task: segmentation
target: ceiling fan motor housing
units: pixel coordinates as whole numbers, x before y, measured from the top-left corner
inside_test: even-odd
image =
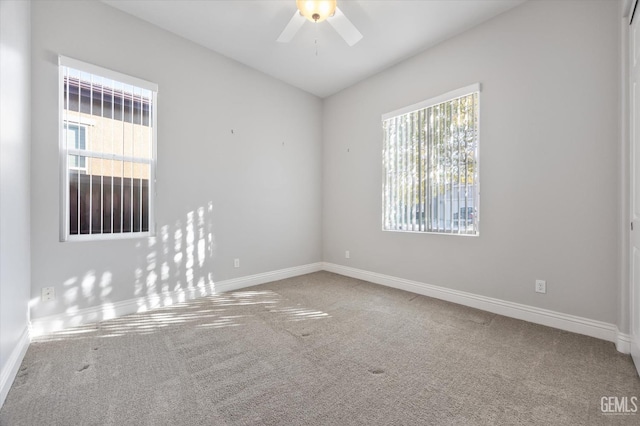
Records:
[[[296,0],[296,5],[302,16],[313,22],[321,22],[334,15],[337,3],[337,0]]]

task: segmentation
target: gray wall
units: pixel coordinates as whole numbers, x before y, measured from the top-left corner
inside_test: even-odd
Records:
[[[172,291],[196,285],[321,261],[321,100],[98,2],[65,2],[49,1],[32,3],[33,80],[32,239],[32,295],[39,295],[41,287],[55,286],[57,301],[34,304],[32,318],[122,301],[166,290]],[[59,243],[59,173],[57,160],[58,104],[58,53],[158,83],[159,87],[158,131],[157,204],[158,239]],[[197,257],[201,237],[206,251],[204,258]],[[241,268],[233,269],[233,258],[241,259]],[[191,243],[189,233],[194,232],[196,240]],[[194,266],[189,265],[189,256],[194,256]]]
[[[620,99],[620,14],[618,1],[531,1],[325,100],[324,106],[323,253],[324,261],[603,321],[616,324],[620,273],[620,142],[619,131]],[[480,195],[480,237],[381,232],[381,114],[476,82],[481,82]],[[534,293],[534,279],[547,279],[547,295]],[[350,250],[351,259],[345,259],[344,250]]]
[[[33,93],[32,228],[32,294],[37,296],[43,286],[55,286],[58,301],[32,307],[33,318],[125,300],[201,280],[221,280],[325,260],[331,262],[614,323],[620,282],[620,198],[618,118],[620,113],[619,82],[619,2],[604,1],[529,2],[323,101],[97,2],[35,2],[33,6]],[[158,184],[157,212],[159,239],[78,243],[58,243],[58,164],[50,161],[57,153],[57,76],[56,55],[63,54],[159,83]],[[482,82],[481,177],[481,235],[476,238],[381,232],[381,114],[474,82]],[[203,263],[188,269],[185,260],[191,253],[187,239],[190,223],[212,237]],[[548,280],[548,295],[533,293],[534,279]],[[169,269],[169,280],[161,277],[164,263]],[[241,258],[241,269],[231,267],[235,257]],[[351,259],[344,259],[344,250],[351,250]]]
[[[30,153],[30,3],[21,1],[1,1],[0,6],[0,97],[0,280],[0,377],[8,377],[10,366],[6,363],[14,351],[19,350],[18,343],[28,324],[28,305],[30,293],[30,189],[29,179]]]

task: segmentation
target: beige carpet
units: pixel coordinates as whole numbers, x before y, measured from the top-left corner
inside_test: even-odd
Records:
[[[618,353],[612,343],[520,321],[325,272],[321,272],[184,303],[180,305],[71,330],[32,343],[0,414],[0,425],[335,425],[560,424],[565,425],[640,424],[640,414],[622,416],[605,415],[599,410],[602,396],[640,397],[640,382],[629,356]]]

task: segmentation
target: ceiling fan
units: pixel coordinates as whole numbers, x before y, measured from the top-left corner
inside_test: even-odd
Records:
[[[306,20],[316,23],[326,20],[346,42],[350,46],[355,45],[363,36],[337,6],[337,0],[296,0],[297,10],[276,41],[285,43],[290,42]]]

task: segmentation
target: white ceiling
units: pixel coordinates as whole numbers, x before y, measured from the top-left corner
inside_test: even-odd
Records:
[[[338,0],[338,6],[363,35],[363,39],[350,48],[327,22],[318,23],[306,22],[290,43],[278,43],[276,40],[296,10],[296,0],[102,0],[108,4],[299,88],[321,97],[329,96],[357,82],[522,3],[527,0],[350,0]]]

